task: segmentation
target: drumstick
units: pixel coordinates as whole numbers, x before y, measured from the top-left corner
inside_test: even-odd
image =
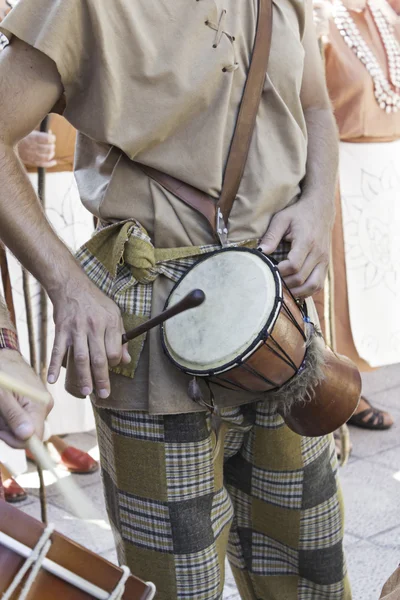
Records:
[[[22,396],[28,397],[35,401],[43,404],[48,405],[51,397],[49,393],[44,390],[40,390],[30,385],[20,381],[9,375],[3,372],[0,372],[0,388],[2,388]]]
[[[75,514],[79,518],[83,520],[103,520],[103,518],[94,505],[71,478],[60,478],[55,469],[54,464],[43,443],[35,433],[27,442],[27,447],[31,452],[38,463],[44,469],[49,471],[55,479],[62,493]]]
[[[130,340],[132,340],[160,324],[177,315],[185,311],[201,305],[205,300],[205,295],[203,291],[199,289],[195,289],[189,293],[180,301],[155,317],[147,321],[143,324],[129,331],[122,336],[122,343],[124,344]]]

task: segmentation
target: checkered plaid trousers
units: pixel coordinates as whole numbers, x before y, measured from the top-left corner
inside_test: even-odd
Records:
[[[209,414],[153,415],[138,411],[116,411],[95,408],[106,502],[120,561],[129,565],[135,575],[156,583],[159,600],[221,600],[223,591],[225,557],[227,553],[242,598],[246,600],[351,600],[351,593],[347,578],[342,544],[343,532],[342,504],[337,482],[337,464],[331,437],[305,438],[290,431],[279,416],[264,401],[222,411],[219,427],[215,429]]]

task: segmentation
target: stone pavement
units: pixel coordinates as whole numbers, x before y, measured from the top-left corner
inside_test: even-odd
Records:
[[[351,427],[353,453],[349,463],[341,472],[341,478],[347,512],[346,531],[346,544],[349,569],[353,590],[353,600],[378,600],[382,585],[400,561],[400,366],[396,365],[364,376],[364,392],[377,406],[390,410],[397,423],[391,430],[384,432],[368,432]],[[110,560],[115,561],[113,542],[104,507],[99,474],[73,476],[101,513],[85,527],[73,516],[49,475],[45,473],[48,483],[47,490],[49,519],[59,531]],[[39,518],[38,486],[36,475],[31,468],[29,473],[20,476],[18,480],[29,492],[29,499],[19,506],[33,517]],[[95,433],[67,436],[70,443],[90,451],[91,455],[98,458]],[[239,600],[232,576],[228,571],[224,600]]]

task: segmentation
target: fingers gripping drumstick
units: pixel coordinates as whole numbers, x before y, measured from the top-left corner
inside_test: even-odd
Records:
[[[132,340],[160,324],[177,315],[185,311],[201,305],[206,299],[204,292],[199,289],[195,289],[184,297],[183,299],[157,316],[149,320],[145,323],[128,332],[122,336],[122,343],[124,344],[130,340]]]
[[[69,505],[77,517],[83,520],[91,520],[96,519],[103,520],[99,512],[77,485],[72,480],[72,478],[60,478],[54,468],[54,464],[42,442],[35,433],[26,443],[27,448],[31,451],[37,462],[44,469],[49,470],[57,482]],[[27,384],[15,379],[6,373],[0,372],[0,387],[7,390],[25,397],[31,398],[34,401],[48,406],[50,398],[50,394],[44,390],[39,390]]]
[[[9,391],[20,395],[28,397],[37,402],[46,405],[48,405],[51,397],[49,393],[43,390],[39,390],[31,386],[12,377],[6,373],[0,371],[0,387]]]

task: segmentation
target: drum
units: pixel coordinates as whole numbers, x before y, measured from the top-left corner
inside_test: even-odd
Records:
[[[131,574],[125,582],[125,590],[122,595],[112,594],[124,574],[123,570],[58,533],[54,532],[50,536],[51,545],[28,593],[27,600],[88,600],[96,599],[107,600],[112,598],[124,600],[149,600],[154,597],[155,589],[153,584],[145,583]],[[36,547],[45,529],[44,525],[3,501],[0,501],[0,597],[4,597],[18,574],[32,548]],[[20,600],[23,587],[29,575],[29,571],[9,599]]]
[[[329,351],[308,317],[305,309],[297,303],[281,279],[277,266],[259,251],[242,248],[224,248],[203,258],[187,271],[175,286],[166,302],[166,309],[178,302],[192,289],[199,288],[205,292],[206,301],[195,310],[187,311],[164,323],[161,330],[162,345],[166,354],[175,366],[186,373],[225,387],[252,392],[268,392],[266,398],[277,403],[277,409],[293,430],[304,435],[321,435],[335,429],[349,418],[357,406],[361,391],[361,378],[353,364]],[[312,416],[306,412],[312,408]]]
[[[206,300],[200,307],[182,314],[165,323],[162,329],[162,341],[166,353],[175,365],[189,374],[206,377],[224,386],[255,392],[271,391],[280,387],[297,374],[304,364],[307,343],[306,326],[306,317],[282,282],[276,265],[260,252],[243,248],[228,248],[209,255],[197,263],[182,277],[168,298],[166,308],[181,300],[192,288],[199,288],[205,292]]]

